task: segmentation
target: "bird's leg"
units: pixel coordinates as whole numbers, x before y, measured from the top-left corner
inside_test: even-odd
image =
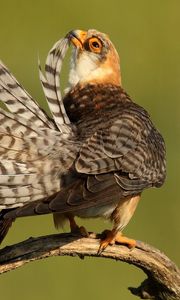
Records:
[[[136,196],[131,196],[126,198],[120,199],[119,203],[116,208],[113,212],[111,216],[111,220],[114,222],[114,226],[112,230],[108,230],[104,231],[104,238],[101,240],[99,249],[99,253],[103,251],[108,245],[112,245],[116,243],[121,244],[127,245],[130,248],[134,248],[136,245],[136,241],[132,239],[130,239],[122,235],[122,234],[119,230],[119,228],[123,228],[127,225],[133,214],[140,199],[140,195],[134,195]]]
[[[105,237],[101,240],[100,245],[98,252],[99,253],[100,253],[109,245],[114,245],[115,243],[127,245],[130,248],[134,248],[136,245],[136,241],[132,239],[126,237],[121,234],[123,233],[116,231],[118,230],[112,229],[114,230],[106,230],[102,233],[104,236]]]
[[[84,237],[88,237],[89,235],[89,234],[86,229],[86,228],[82,226],[78,226],[75,221],[74,216],[70,214],[68,214],[67,217],[69,220],[70,225],[71,233],[79,234]]]

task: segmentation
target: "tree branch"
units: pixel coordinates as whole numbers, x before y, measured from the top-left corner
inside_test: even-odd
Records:
[[[132,264],[141,269],[146,273],[147,277],[143,283],[137,288],[130,287],[129,289],[133,294],[138,296],[143,299],[170,300],[180,300],[180,271],[174,263],[166,256],[157,249],[142,242],[137,242],[137,247],[131,250],[124,246],[116,245],[107,247],[101,254],[97,254],[99,243],[99,237],[92,233],[88,238],[84,238],[71,234],[55,234],[57,235],[52,235],[35,238],[29,238],[29,239],[17,244],[3,248],[0,252],[0,274],[17,268],[31,261],[37,260],[53,256],[62,256],[66,255],[73,256],[78,256],[81,258],[88,256],[108,258],[118,260]]]

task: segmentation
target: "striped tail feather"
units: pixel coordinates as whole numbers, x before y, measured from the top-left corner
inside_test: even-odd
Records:
[[[69,39],[65,38],[58,41],[52,48],[49,52],[46,60],[45,69],[45,76],[43,75],[39,62],[39,74],[43,89],[47,99],[49,107],[55,122],[57,126],[61,132],[67,133],[71,131],[70,126],[70,121],[66,113],[62,99],[62,96],[60,90],[60,85],[59,78],[63,60],[65,55],[68,48],[68,40]]]
[[[33,124],[30,123],[29,120],[26,119],[22,117],[11,113],[4,110],[0,108],[0,132],[6,132],[6,133],[19,135],[23,134],[27,136],[37,136],[39,133],[40,128],[39,128]]]
[[[43,127],[41,128],[48,127],[53,129],[55,128],[53,122],[50,121],[48,116],[46,114],[32,98],[19,83],[15,78],[10,72],[4,64],[0,61],[0,100],[3,101],[6,106],[10,112],[27,120],[38,127]]]
[[[58,151],[52,153],[51,149],[44,149],[42,154],[41,150],[36,147],[38,143],[40,144],[43,149],[47,142],[43,143],[42,139],[38,142],[39,137],[37,138],[28,139],[3,135],[3,147],[0,147],[0,152],[4,151],[4,154],[0,154],[1,158],[0,165],[0,209],[12,208],[22,206],[27,203],[42,199],[59,191],[60,187],[60,183],[61,171],[63,174],[65,167],[61,162],[61,157],[58,156]],[[12,147],[8,146],[12,143]]]
[[[63,146],[63,139],[67,140],[61,133],[51,129],[39,129],[34,126],[29,127],[26,119],[14,115],[1,109],[0,112],[0,188],[0,210],[22,206],[26,203],[44,198],[60,190],[60,173],[64,171],[60,157],[65,155],[66,149],[63,149],[63,153],[59,155],[59,151]]]
[[[10,218],[4,219],[4,212],[18,207],[22,207],[35,201],[45,199],[59,192],[61,184],[61,174],[64,174],[72,165],[77,154],[79,146],[75,138],[74,131],[65,110],[60,90],[59,77],[64,56],[68,47],[68,40],[65,38],[56,43],[49,53],[47,57],[45,68],[45,77],[40,68],[40,78],[47,101],[54,120],[51,120],[47,115],[19,83],[3,63],[0,62],[0,99],[5,105],[9,111],[6,111],[0,108],[0,243],[6,235],[14,219]]]
[[[27,120],[23,118],[14,115],[1,109],[0,112],[0,190],[0,209],[14,208],[16,207],[23,206],[27,203],[45,198],[59,191],[60,187],[60,180],[61,176],[72,164],[76,155],[77,147],[71,141],[71,136],[59,132],[48,128],[44,129],[38,129],[35,125],[30,127]],[[63,152],[59,150],[63,148]]]

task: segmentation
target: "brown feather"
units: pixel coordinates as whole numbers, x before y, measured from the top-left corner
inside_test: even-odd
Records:
[[[14,219],[11,218],[3,219],[3,216],[0,220],[0,244],[1,244],[8,232],[10,228],[11,227],[14,220]]]

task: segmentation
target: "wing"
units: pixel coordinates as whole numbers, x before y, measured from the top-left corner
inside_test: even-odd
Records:
[[[137,189],[140,190],[150,186],[161,186],[165,179],[165,147],[163,139],[159,132],[155,128],[151,121],[147,112],[138,105],[132,104],[131,108],[124,110],[119,119],[114,121],[112,125],[105,129],[99,130],[85,142],[80,151],[79,157],[76,162],[76,168],[78,172],[88,174],[101,174],[113,172],[118,184],[124,189],[129,190]]]
[[[58,41],[53,47],[48,54],[46,61],[45,67],[46,77],[44,77],[39,64],[39,72],[40,78],[42,85],[54,122],[50,119],[46,113],[41,109],[37,103],[27,92],[19,83],[4,64],[0,61],[0,100],[4,102],[9,111],[27,120],[33,124],[38,127],[55,129],[60,131],[64,133],[68,133],[72,132],[69,119],[64,108],[61,94],[60,89],[59,77],[62,65],[62,62],[68,48],[68,40],[69,39],[65,38]]]
[[[62,196],[62,202],[58,196],[47,204],[51,210],[64,212],[69,211],[78,211],[86,208],[104,206],[110,203],[116,203],[122,198],[139,194],[145,189],[153,186],[158,187],[162,185],[165,179],[166,173],[165,148],[164,140],[160,134],[155,128],[151,121],[147,112],[142,108],[132,102],[131,106],[126,108],[120,112],[118,117],[113,122],[106,120],[107,126],[103,124],[103,128],[98,130],[86,140],[80,149],[78,157],[75,163],[75,169],[82,176],[81,183],[74,184],[74,186]],[[114,113],[117,115],[117,111]]]
[[[47,197],[60,190],[60,177],[71,165],[75,158],[78,147],[74,147],[74,133],[66,117],[58,82],[60,73],[62,60],[67,49],[67,40],[65,39],[55,44],[55,45],[48,55],[46,62],[46,67],[47,85],[44,89],[45,95],[53,93],[53,105],[49,105],[54,117],[54,123],[19,83],[3,63],[0,63],[0,98],[6,106],[10,112],[0,109],[0,205],[0,209],[5,209],[23,206],[27,203]],[[50,104],[50,98],[47,98]],[[43,75],[41,74],[41,80]]]
[[[27,92],[19,83],[7,68],[1,61],[0,64],[0,99],[6,106],[10,112],[17,115],[26,120],[39,127],[45,127],[54,128],[54,124],[50,120],[46,114],[32,98]]]
[[[145,189],[152,186],[161,186],[165,179],[165,148],[163,139],[152,123],[147,113],[139,106],[132,104],[131,108],[124,110],[114,122],[102,129],[98,129],[94,134],[87,139],[81,147],[77,158],[75,162],[75,171],[73,177],[71,173],[67,175],[67,187],[63,189],[53,197],[40,202],[34,202],[33,204],[18,210],[15,215],[18,216],[55,212],[59,212],[63,213],[70,212],[77,212],[81,210],[93,207],[105,206],[111,203],[117,203],[122,198],[139,194]],[[14,216],[13,212],[7,216]]]
[[[72,141],[67,139],[67,135],[49,129],[39,130],[28,127],[24,121],[21,123],[18,118],[18,121],[6,112],[0,110],[1,121],[3,116],[6,122],[1,126],[0,137],[0,155],[1,159],[0,164],[0,209],[17,207],[25,205],[27,203],[44,198],[57,192],[60,190],[60,181],[61,175],[69,169],[75,159],[77,146],[75,147]],[[12,127],[14,131],[10,131]],[[4,125],[8,124],[8,127]]]

